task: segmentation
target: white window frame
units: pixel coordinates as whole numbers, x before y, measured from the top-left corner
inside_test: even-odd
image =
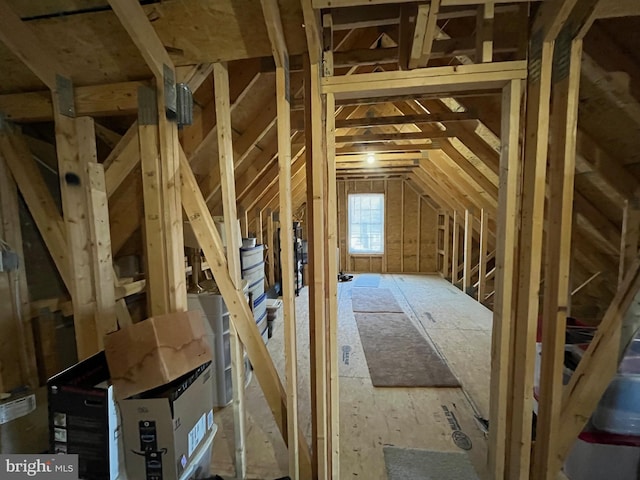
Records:
[[[348,194],[347,203],[347,224],[348,236],[347,240],[348,246],[348,251],[349,255],[356,256],[360,255],[369,256],[380,256],[385,254],[385,232],[384,228],[385,218],[385,197],[384,193],[354,193],[352,194]],[[377,197],[381,199],[382,208],[380,226],[380,249],[354,249],[352,246],[352,221],[353,209],[352,200],[359,197]],[[378,222],[369,222],[369,225],[377,225]],[[356,222],[362,224],[365,222]]]

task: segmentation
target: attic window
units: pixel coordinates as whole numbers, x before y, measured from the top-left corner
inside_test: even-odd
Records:
[[[350,194],[348,197],[348,210],[349,254],[373,254],[375,255],[384,253],[384,194]]]

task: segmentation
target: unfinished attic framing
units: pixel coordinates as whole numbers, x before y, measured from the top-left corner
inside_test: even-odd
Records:
[[[461,375],[461,388],[489,420],[488,434],[472,463],[481,479],[555,479],[617,371],[619,352],[640,325],[625,320],[640,288],[640,143],[639,3],[633,0],[557,0],[535,1],[435,0],[425,2],[345,0],[162,0],[0,1],[0,246],[19,257],[19,269],[0,273],[0,394],[27,385],[35,389],[58,371],[103,349],[104,335],[153,315],[187,310],[186,244],[200,246],[206,274],[214,280],[231,314],[230,345],[234,401],[225,410],[225,468],[238,478],[287,474],[293,479],[384,478],[383,444],[392,441],[370,425],[346,425],[355,415],[344,388],[345,317],[338,272],[380,274],[389,279],[437,275],[443,289],[454,286],[477,301],[477,312],[492,311],[491,346],[484,351],[490,373],[481,388],[483,402]],[[278,349],[265,346],[242,288],[239,239],[234,227],[218,231],[219,217],[267,246],[267,286],[282,285],[283,314]],[[351,248],[349,197],[355,194],[383,194],[383,250],[356,254]],[[598,328],[567,386],[562,379],[567,316]],[[296,298],[293,221],[300,221],[309,247],[305,294]],[[176,84],[185,84],[193,94],[193,121],[180,127],[173,114]],[[256,378],[245,392],[244,351]],[[71,338],[60,339],[60,319],[72,319]],[[379,443],[354,455],[367,436],[378,435]],[[542,343],[539,380],[536,375],[536,343]],[[138,257],[142,264],[126,273],[129,260]],[[269,445],[269,454],[259,452],[258,443]],[[257,404],[270,418],[258,418]],[[534,419],[534,390],[539,411]]]

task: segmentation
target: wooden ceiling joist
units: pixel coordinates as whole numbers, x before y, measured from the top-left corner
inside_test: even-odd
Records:
[[[324,93],[334,93],[337,100],[351,98],[383,96],[389,96],[391,91],[394,95],[434,93],[451,96],[452,92],[472,90],[491,90],[502,87],[511,80],[521,80],[526,78],[526,63],[518,61],[481,64],[464,65],[453,67],[436,67],[406,71],[395,71],[327,77],[322,80],[322,88]]]
[[[313,0],[312,3],[314,9],[351,7],[383,4],[396,4],[405,3],[406,0]],[[460,6],[477,5],[489,3],[510,3],[535,1],[539,0],[441,0],[441,6]]]
[[[372,7],[363,9],[358,7],[337,9],[332,11],[333,31],[351,30],[361,28],[368,28],[399,24],[400,11],[398,5],[388,5],[383,4]]]
[[[80,116],[84,115],[98,117],[131,114],[137,112],[137,92],[139,87],[147,84],[147,82],[136,81],[112,84],[78,87],[74,89],[74,97],[76,114]],[[50,92],[44,91],[40,92],[22,93],[0,95],[0,110],[8,120],[19,122],[40,122],[53,120],[53,110]]]
[[[436,139],[429,143],[424,143],[394,144],[390,143],[384,144],[369,144],[365,143],[361,144],[356,143],[343,147],[338,147],[335,153],[339,155],[348,154],[375,154],[383,152],[398,152],[398,154],[409,153],[418,154],[422,151],[442,148],[441,141]]]
[[[334,52],[334,64],[335,68],[369,65],[375,65],[391,63],[397,63],[399,51],[397,47],[382,48],[372,49],[368,48],[351,50],[343,52]]]
[[[400,125],[409,124],[436,123],[447,121],[451,121],[472,120],[477,118],[477,114],[471,110],[467,112],[447,112],[431,114],[415,115],[405,115],[382,117],[376,117],[354,118],[336,121],[336,128],[364,128],[378,126]]]
[[[349,144],[358,143],[363,144],[368,143],[372,144],[384,142],[403,142],[417,140],[422,140],[446,138],[453,136],[450,132],[443,130],[439,132],[433,132],[426,134],[421,132],[403,133],[381,133],[373,134],[347,135],[336,136],[336,144]]]
[[[440,0],[432,0],[431,3],[419,4],[418,9],[413,38],[408,65],[409,69],[426,66],[431,52],[437,26],[436,24],[438,11],[440,4]]]

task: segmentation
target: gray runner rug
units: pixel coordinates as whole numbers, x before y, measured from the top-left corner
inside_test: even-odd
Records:
[[[420,450],[387,446],[383,447],[388,480],[480,480],[466,454],[462,452],[443,452],[428,450]]]
[[[402,313],[354,313],[373,385],[377,387],[460,387],[459,382],[442,359],[418,330],[414,326],[406,315]]]
[[[354,288],[351,290],[352,296],[352,304],[354,313],[363,312],[394,312],[403,313],[403,309],[398,304],[393,294],[389,289],[379,288]]]

